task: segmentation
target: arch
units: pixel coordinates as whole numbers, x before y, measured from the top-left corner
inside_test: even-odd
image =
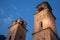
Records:
[[[41,27],[43,27],[43,22],[41,22]]]
[[[10,35],[9,40],[11,40],[11,36]]]

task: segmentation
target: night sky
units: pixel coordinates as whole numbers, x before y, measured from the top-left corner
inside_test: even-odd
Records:
[[[8,32],[8,27],[10,27],[11,26],[13,21],[20,17],[27,22],[27,27],[26,28],[28,31],[26,36],[26,40],[32,40],[32,35],[33,31],[34,21],[33,14],[35,14],[36,10],[36,6],[44,1],[50,2],[49,3],[51,6],[53,10],[52,11],[53,13],[56,17],[56,27],[58,36],[60,37],[60,0],[0,0],[0,35],[4,35],[7,36]]]

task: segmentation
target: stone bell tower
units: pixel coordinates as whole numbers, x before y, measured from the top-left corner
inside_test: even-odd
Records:
[[[18,19],[17,20],[13,22],[12,26],[9,28],[9,32],[6,40],[25,40],[26,36],[26,31],[27,33],[26,26],[26,22],[20,18]]]
[[[49,2],[43,2],[36,7],[37,9],[36,13],[34,15],[34,29],[33,36],[33,40],[58,40],[56,29],[56,26],[55,22],[56,18],[52,13],[52,9],[48,3]]]

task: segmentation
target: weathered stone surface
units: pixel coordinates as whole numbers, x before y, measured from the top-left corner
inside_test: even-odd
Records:
[[[17,20],[13,22],[12,26],[9,28],[9,32],[7,37],[6,40],[25,40],[26,36],[26,31],[27,33],[26,27],[26,23],[20,18],[18,19]]]
[[[33,32],[34,35],[33,35],[33,40],[58,40],[58,37],[55,36],[57,35],[57,32],[56,32],[56,24],[55,24],[55,19],[57,18],[52,14],[52,10],[49,4],[48,4],[48,2],[44,2],[42,4],[40,4],[37,6],[37,11],[36,11],[36,14],[34,14],[34,32]],[[50,29],[47,29],[47,28],[50,28]],[[46,29],[44,30],[44,29]],[[52,29],[50,30],[50,29]],[[52,30],[52,31],[51,30]],[[56,35],[55,34],[56,34]]]
[[[49,28],[47,28],[45,29],[33,34],[33,40],[58,40],[59,39],[55,33]]]

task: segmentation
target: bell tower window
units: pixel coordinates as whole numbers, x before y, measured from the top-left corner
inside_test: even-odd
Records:
[[[21,39],[19,40],[22,40],[22,36],[18,37]]]
[[[43,23],[41,21],[41,27],[43,27]]]
[[[42,7],[37,10],[40,11],[41,11],[45,8]]]

